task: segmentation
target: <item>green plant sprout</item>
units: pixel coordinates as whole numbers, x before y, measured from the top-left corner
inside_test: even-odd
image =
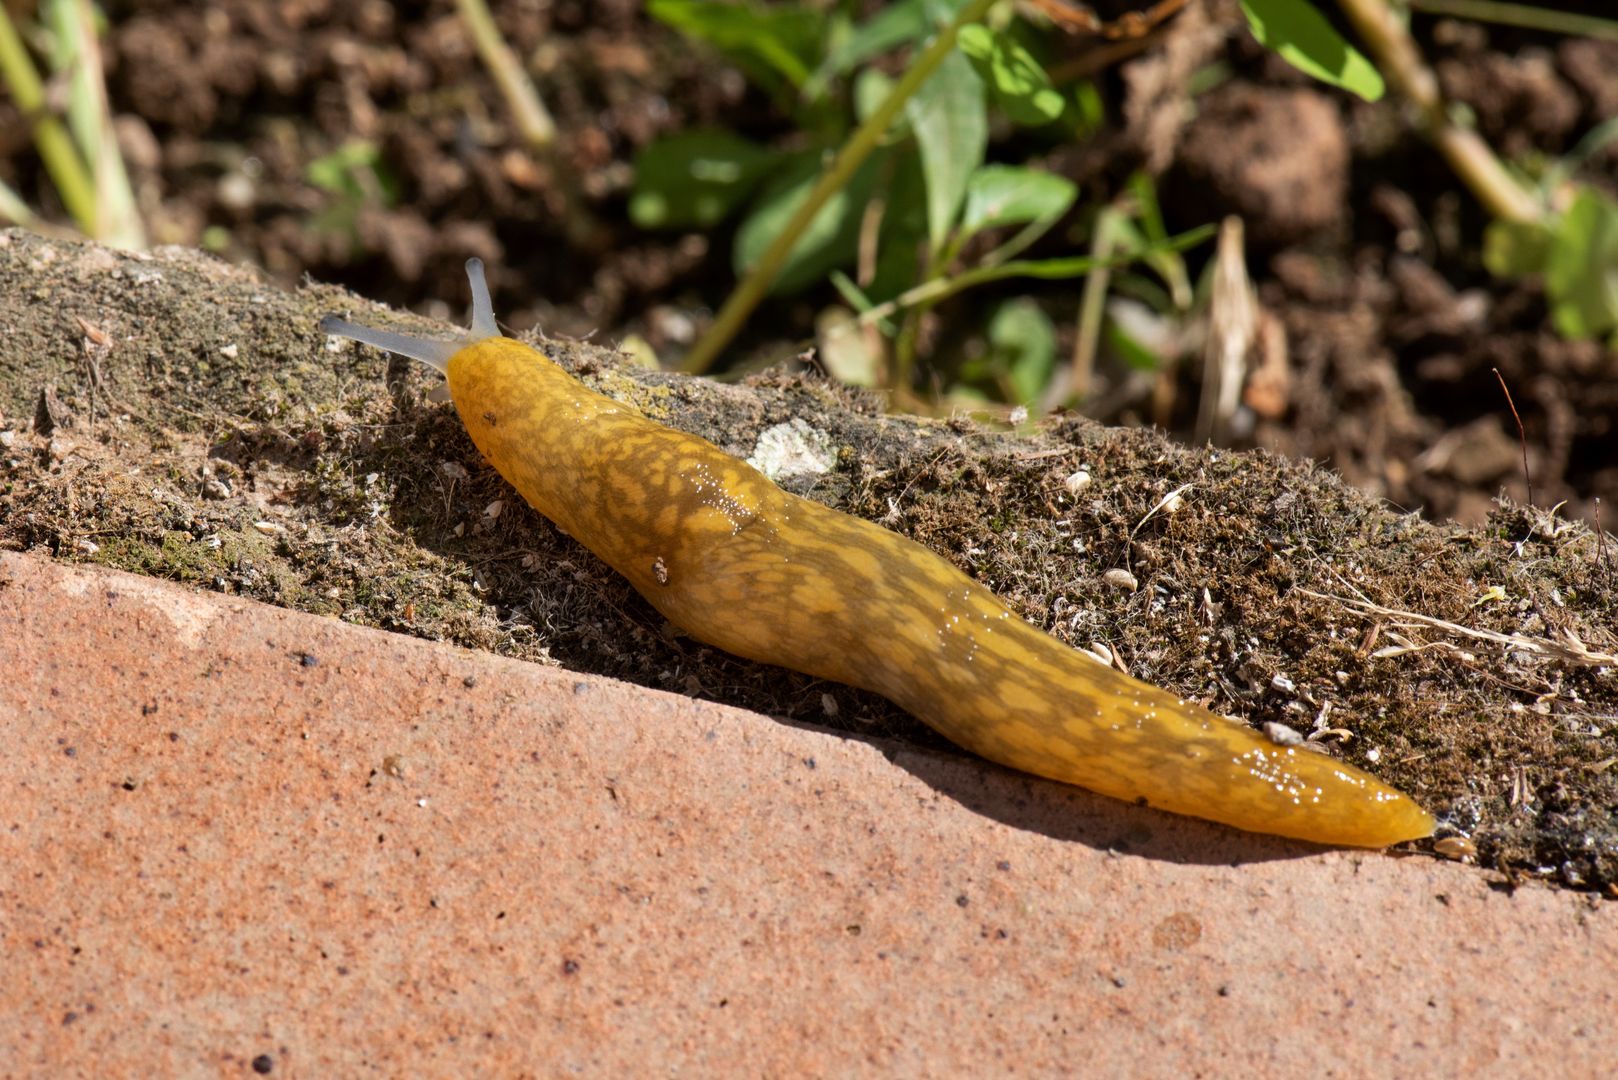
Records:
[[[756,258],[746,276],[722,308],[711,327],[688,354],[682,366],[689,373],[700,373],[708,368],[741,327],[752,310],[789,267],[789,260],[800,251],[801,240],[821,241],[829,230],[834,239],[850,230],[833,218],[831,231],[817,217],[833,196],[844,194],[851,183],[911,99],[954,54],[955,39],[961,28],[982,18],[997,0],[971,0],[916,58],[907,71],[842,147],[818,181],[799,194],[789,188],[775,190],[778,204],[784,191],[791,191],[790,200],[796,203],[786,221]],[[958,141],[966,138],[970,117],[951,132]],[[929,210],[936,215],[940,197],[935,194]],[[940,115],[937,129],[948,125],[951,117]],[[653,15],[670,4],[653,2]],[[844,213],[844,222],[852,219],[853,213]],[[709,4],[708,9],[726,6]]]
[[[331,197],[330,201],[311,218],[310,227],[314,232],[344,237],[352,247],[357,249],[360,242],[358,232],[360,213],[369,206],[391,207],[397,205],[400,195],[400,182],[389,169],[377,144],[369,140],[351,140],[309,163],[304,170],[305,180]]]
[[[1076,184],[1038,168],[987,161],[992,109],[1015,126],[1077,138],[1094,126],[1093,100],[1057,90],[1028,46],[1009,4],[987,0],[902,0],[860,23],[803,9],[695,0],[652,0],[650,13],[718,49],[792,106],[797,121],[822,139],[810,149],[777,150],[716,130],[681,133],[647,147],[638,158],[630,214],[647,228],[708,228],[739,215],[733,256],[741,283],[681,366],[688,372],[706,371],[764,295],[789,293],[830,279],[856,314],[854,325],[879,328],[895,337],[893,370],[885,382],[900,403],[910,405],[919,328],[928,310],[967,289],[1012,278],[1051,279],[1076,277],[1158,251],[1181,250],[1210,236],[1212,229],[1158,239],[1109,257],[1018,258],[1068,214],[1078,197]],[[1050,372],[1055,341],[1044,315],[1020,302],[1003,305],[988,326],[991,355],[1019,358],[998,377],[987,378],[981,364],[962,378],[991,383],[1023,403],[1036,396],[1029,371]],[[906,45],[918,50],[899,78],[868,64]],[[846,135],[835,96],[844,85],[856,126]],[[999,239],[980,255],[985,239]]]

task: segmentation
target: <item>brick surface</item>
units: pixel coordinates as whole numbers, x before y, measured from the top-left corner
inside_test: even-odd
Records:
[[[276,1076],[743,1074],[1457,1075],[1548,1066],[1565,1076],[1601,1075],[1618,1055],[1618,905],[1533,886],[1508,893],[1475,870],[1425,859],[1324,851],[1152,813],[971,761],[856,740],[654,691],[504,660],[143,579],[0,554],[0,1075],[250,1076],[255,1057]]]

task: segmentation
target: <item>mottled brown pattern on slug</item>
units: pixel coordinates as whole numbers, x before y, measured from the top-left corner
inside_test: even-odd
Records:
[[[1357,769],[1309,751],[1282,748],[1238,725],[1099,664],[1023,622],[976,582],[920,545],[877,526],[783,492],[755,470],[704,440],[653,423],[630,407],[590,391],[534,350],[507,339],[489,339],[462,350],[449,361],[450,391],[477,447],[533,506],[619,571],[676,626],[728,652],[880,692],[967,749],[1006,765],[1113,796],[1253,830],[1336,844],[1379,846],[1430,834],[1433,821],[1411,800]]]

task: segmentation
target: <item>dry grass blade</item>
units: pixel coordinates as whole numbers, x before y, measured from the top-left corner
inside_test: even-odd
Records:
[[[89,166],[95,193],[96,216],[94,236],[103,242],[136,251],[147,246],[147,233],[115,135],[105,79],[105,65],[97,29],[97,16],[89,0],[57,0],[41,6],[41,15],[55,40],[57,56],[54,62],[59,75],[68,79],[67,120],[83,159]]]
[[[97,211],[94,188],[88,170],[61,121],[47,109],[44,85],[30,55],[5,6],[0,3],[0,80],[23,117],[31,124],[34,141],[40,157],[68,212],[86,235],[96,236]]]
[[[1419,613],[1390,608],[1366,600],[1329,595],[1301,588],[1297,591],[1313,598],[1337,603],[1358,614],[1388,619],[1403,628],[1424,627],[1492,645],[1504,652],[1515,652],[1542,659],[1579,666],[1618,666],[1618,654],[1600,652],[1590,648],[1572,630],[1562,629],[1560,640],[1556,639],[1478,629]],[[1454,648],[1446,643],[1422,646],[1394,637],[1401,645],[1387,656],[1429,647]]]
[[[1244,251],[1244,230],[1241,218],[1231,215],[1221,222],[1208,311],[1208,327],[1203,349],[1203,381],[1195,431],[1196,441],[1227,445],[1247,371],[1247,361],[1257,336],[1259,313],[1257,299],[1247,270]]]
[[[556,140],[556,124],[520,61],[501,35],[484,0],[458,0],[458,6],[480,56],[489,70],[506,102],[521,137],[532,151],[548,152]]]

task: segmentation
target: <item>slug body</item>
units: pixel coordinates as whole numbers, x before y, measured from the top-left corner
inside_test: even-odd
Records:
[[[533,507],[623,575],[672,623],[698,639],[737,655],[878,692],[959,745],[997,763],[1122,799],[1255,831],[1337,845],[1378,847],[1431,834],[1434,820],[1409,798],[1350,765],[1307,750],[1277,745],[1246,727],[1116,671],[1066,646],[1017,617],[988,590],[919,544],[877,526],[785,492],[757,471],[703,439],[656,424],[628,405],[588,390],[540,352],[498,334],[476,337],[486,312],[476,312],[473,341],[460,347],[403,339],[328,319],[323,328],[441,363],[455,405],[478,449]],[[470,266],[476,295],[486,296],[479,269]]]

